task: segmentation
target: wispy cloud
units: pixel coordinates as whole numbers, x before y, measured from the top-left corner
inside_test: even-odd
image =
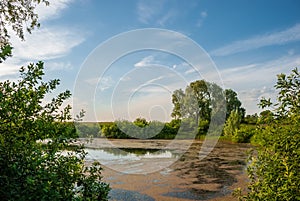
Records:
[[[16,74],[19,72],[20,66],[19,67],[16,63],[9,61],[10,62],[6,62],[5,66],[2,62],[0,65],[0,81],[2,81],[6,79],[6,78]]]
[[[204,21],[208,15],[206,11],[202,11],[200,14],[200,16],[196,24],[197,27],[201,27]]]
[[[69,4],[73,2],[73,0],[51,0],[49,1],[50,5],[48,6],[47,6],[44,4],[39,4],[36,9],[37,9],[37,11],[39,18],[40,21],[45,21],[57,18],[59,17],[63,10],[69,6]]]
[[[13,51],[13,57],[0,64],[1,71],[0,76],[11,76],[19,71],[15,70],[18,69],[22,66],[26,65],[30,61],[43,60],[45,61],[60,58],[66,55],[76,46],[82,43],[85,39],[85,34],[80,30],[73,29],[65,26],[54,26],[46,25],[44,22],[51,19],[57,18],[61,16],[63,10],[66,9],[73,0],[50,0],[50,6],[46,6],[42,4],[37,6],[37,11],[39,16],[39,20],[45,25],[38,29],[34,30],[31,34],[25,33],[25,41],[22,41],[14,35],[11,35],[11,41],[14,48]],[[46,70],[59,70],[63,68],[69,68],[71,64],[64,63],[64,64],[52,61],[52,65],[45,66],[50,68]]]
[[[289,74],[295,66],[300,66],[300,55],[288,55],[280,58],[260,63],[256,63],[243,66],[239,66],[226,69],[220,71],[224,83],[227,88],[231,88],[237,91],[242,102],[243,106],[247,108],[247,113],[251,114],[260,111],[257,105],[262,97],[266,97],[275,98],[275,94],[274,85],[276,82],[276,75],[282,73]]]
[[[107,77],[102,77],[99,82],[98,87],[100,90],[101,91],[103,91],[111,87],[112,87],[115,82],[113,80],[111,76],[105,76]]]
[[[148,56],[144,58],[140,61],[135,64],[134,63],[134,67],[148,67],[148,66],[153,64],[154,58],[151,54],[150,56]]]
[[[169,10],[168,12],[159,19],[158,18],[157,23],[161,26],[165,26],[167,22],[171,20],[175,15],[176,17],[176,11],[174,10]]]
[[[177,11],[174,7],[170,7],[170,2],[165,1],[167,0],[154,1],[140,0],[137,5],[137,11],[138,19],[141,23],[146,24],[154,24],[158,26],[164,26],[173,19],[177,16]]]
[[[155,17],[157,17],[161,11],[163,6],[164,1],[148,1],[142,0],[138,2],[137,7],[137,12],[139,21],[145,24],[151,23],[149,22]]]
[[[113,86],[115,82],[112,78],[111,76],[104,76],[100,78],[92,78],[85,81],[86,82],[91,85],[93,86],[97,86],[97,90],[98,89],[101,91],[103,91]]]
[[[33,31],[31,35],[28,34],[25,41],[20,41],[17,37],[12,37],[12,41],[14,48],[14,57],[18,59],[29,60],[45,60],[57,58],[64,56],[71,51],[71,49],[78,45],[84,41],[84,35],[77,30],[65,29],[61,27],[53,27],[47,28],[40,29]]]
[[[72,68],[72,66],[70,62],[49,62],[45,64],[45,68],[49,71],[67,70],[71,70]]]
[[[267,46],[276,45],[280,45],[292,42],[299,41],[300,39],[300,24],[296,24],[296,25],[292,27],[285,30],[266,34],[256,36],[248,39],[236,41],[230,44],[212,51],[211,54],[215,56],[224,56],[233,54],[250,50],[256,49]]]

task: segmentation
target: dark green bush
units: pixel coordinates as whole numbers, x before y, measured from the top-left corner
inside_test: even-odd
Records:
[[[251,125],[241,124],[240,127],[232,137],[233,138],[231,138],[233,142],[242,143],[249,143],[252,136],[254,136],[256,133],[256,127]]]
[[[85,167],[84,160],[86,154],[83,147],[76,146],[72,146],[72,142],[76,141],[77,135],[74,125],[69,122],[71,118],[70,112],[71,106],[61,107],[64,101],[71,96],[69,91],[61,93],[55,98],[48,103],[43,103],[46,94],[50,93],[59,84],[59,80],[53,80],[46,83],[42,81],[43,71],[43,62],[35,64],[30,64],[27,69],[21,67],[21,78],[17,83],[8,81],[0,82],[0,172],[0,200],[92,200],[107,200],[109,186],[102,182],[101,171],[99,164],[94,164],[90,167]]]

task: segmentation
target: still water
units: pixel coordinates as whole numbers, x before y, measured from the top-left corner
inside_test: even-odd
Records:
[[[160,170],[170,165],[179,158],[179,154],[171,150],[157,149],[127,148],[86,148],[87,153],[88,153],[85,159],[88,162],[98,161],[103,165],[111,169],[124,173],[130,173],[141,174],[148,173]]]

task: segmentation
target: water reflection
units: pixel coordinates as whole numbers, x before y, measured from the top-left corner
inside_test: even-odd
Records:
[[[171,150],[150,149],[130,148],[103,148],[99,149],[91,148],[86,148],[87,153],[86,160],[87,162],[98,161],[103,165],[107,166],[112,169],[122,172],[127,173],[148,173],[152,172],[159,167],[164,167],[169,164],[171,164],[178,159],[179,155],[175,153]]]

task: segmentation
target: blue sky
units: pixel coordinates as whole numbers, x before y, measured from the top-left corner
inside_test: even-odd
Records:
[[[13,57],[0,65],[0,80],[17,79],[19,67],[29,62],[40,60],[45,61],[46,79],[61,78],[61,85],[58,90],[70,89],[74,93],[74,88],[78,82],[77,76],[94,49],[116,35],[138,29],[151,28],[165,29],[177,32],[186,36],[201,46],[208,54],[214,63],[221,78],[216,78],[216,72],[204,72],[202,77],[195,73],[187,61],[175,55],[161,51],[149,50],[140,51],[121,56],[109,66],[105,73],[97,77],[91,77],[85,81],[95,87],[87,90],[93,90],[93,97],[85,97],[84,92],[75,94],[75,112],[82,108],[87,111],[86,120],[110,121],[117,119],[134,119],[139,116],[154,120],[168,121],[172,110],[171,97],[172,91],[179,88],[185,88],[188,82],[206,77],[209,81],[216,82],[225,88],[231,88],[237,92],[248,114],[252,114],[260,111],[257,107],[258,100],[262,97],[275,97],[274,85],[276,81],[276,73],[289,73],[292,69],[300,64],[300,2],[296,0],[279,1],[275,0],[262,1],[258,0],[233,0],[225,1],[203,0],[178,1],[164,0],[130,0],[126,1],[116,0],[56,0],[51,2],[49,7],[39,6],[38,11],[42,27],[26,37],[26,41],[22,42],[12,35],[11,42],[15,48]],[[143,40],[143,37],[137,37],[136,41]],[[131,41],[124,42],[129,46]]]

